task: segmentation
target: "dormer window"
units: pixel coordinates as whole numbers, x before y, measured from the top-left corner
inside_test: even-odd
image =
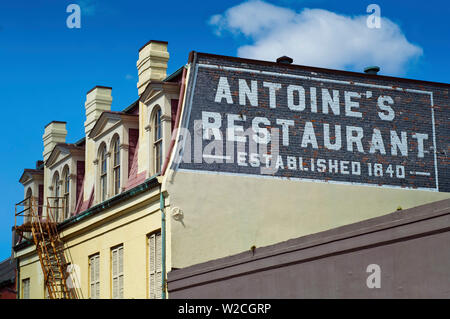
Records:
[[[90,132],[88,137],[92,139],[98,152],[98,157],[94,160],[96,179],[94,193],[94,199],[95,203],[100,203],[106,200],[110,197],[118,194],[127,187],[136,144],[136,136],[135,131],[138,131],[139,125],[139,116],[134,114],[130,114],[118,112],[111,112],[105,111],[101,115]]]
[[[63,173],[63,177],[64,187],[63,186],[64,194],[64,214],[65,218],[68,218],[70,213],[69,209],[70,203],[70,198],[69,194],[70,188],[70,175],[69,168],[67,165],[64,169]]]
[[[106,146],[104,143],[100,148],[100,154],[99,158],[100,166],[100,188],[101,200],[103,201],[107,199],[107,157]]]
[[[120,141],[119,136],[115,136],[113,144],[113,181],[114,195],[119,194],[120,190]]]
[[[155,174],[157,174],[161,172],[162,164],[162,132],[161,113],[161,109],[159,106],[155,111],[153,120],[154,134],[154,139],[153,143],[154,151],[154,164]]]
[[[84,162],[85,150],[84,145],[60,143],[55,146],[44,164],[53,178],[51,181],[50,191],[46,200],[49,206],[48,211],[57,222],[61,222],[71,216],[75,211],[76,205],[78,202],[79,196],[83,196],[83,192],[79,189],[83,182],[84,172]],[[43,205],[43,195],[39,190],[39,205]],[[33,192],[36,194],[36,187]]]

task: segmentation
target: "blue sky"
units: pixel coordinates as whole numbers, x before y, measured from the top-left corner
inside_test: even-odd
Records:
[[[113,110],[122,110],[137,98],[137,75],[136,64],[139,48],[150,39],[169,41],[169,74],[186,63],[190,50],[227,55],[270,59],[283,52],[294,57],[294,63],[361,71],[361,66],[379,63],[381,74],[450,83],[450,66],[448,59],[450,32],[449,24],[450,4],[438,0],[420,1],[291,1],[287,0],[243,3],[245,1],[115,1],[111,0],[49,1],[2,1],[0,9],[0,105],[2,112],[2,146],[0,150],[0,260],[8,257],[11,251],[11,228],[14,222],[14,204],[23,198],[23,189],[18,180],[24,168],[32,168],[42,156],[42,136],[45,125],[53,120],[67,121],[67,142],[74,142],[83,136],[85,93],[96,85],[113,86]],[[366,7],[371,3],[377,3],[381,9],[382,23],[380,30],[369,31],[361,25],[367,16]],[[80,4],[81,10],[81,29],[68,29],[66,7],[72,3]],[[317,27],[318,21],[326,21],[322,28]],[[356,49],[350,43],[359,43]]]

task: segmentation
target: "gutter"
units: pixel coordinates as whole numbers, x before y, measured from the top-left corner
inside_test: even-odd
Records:
[[[16,261],[16,299],[21,299],[20,296],[20,285],[21,279],[20,281],[20,276],[19,257]]]
[[[121,202],[126,200],[146,191],[159,184],[156,174],[146,180],[142,183],[135,187],[131,189],[121,193],[97,205],[90,208],[79,214],[68,219],[57,225],[57,230],[60,231],[69,227],[75,224],[80,221],[90,217],[106,209],[114,206]],[[13,247],[14,251],[17,251],[21,249],[25,248],[34,244],[28,240],[27,242],[23,242]]]
[[[159,185],[156,174],[142,183],[135,187],[127,191],[121,193],[95,206],[94,206],[82,213],[64,221],[57,226],[58,232],[69,227],[79,221],[89,217],[97,213],[113,206],[121,202],[139,194],[149,189],[153,186]]]

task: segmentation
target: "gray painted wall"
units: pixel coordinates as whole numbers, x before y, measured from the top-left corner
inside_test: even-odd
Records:
[[[168,274],[168,289],[170,298],[450,298],[450,200],[444,200],[334,229],[247,252],[173,271]],[[367,267],[372,264],[380,265],[380,288],[367,288],[367,278],[375,274],[367,272]]]

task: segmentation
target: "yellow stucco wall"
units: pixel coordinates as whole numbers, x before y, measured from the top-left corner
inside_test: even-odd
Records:
[[[178,268],[250,250],[252,246],[260,247],[268,245],[394,212],[400,206],[405,209],[450,197],[450,193],[442,193],[423,191],[348,185],[264,178],[196,173],[179,171],[174,174],[169,174],[165,183],[171,198],[171,207],[180,207],[184,213],[183,223],[172,220],[172,266]]]
[[[147,235],[161,229],[161,217],[159,197],[159,189],[154,189],[140,194],[111,208],[79,222],[62,232],[61,237],[65,242],[66,252],[69,261],[79,267],[81,283],[80,297],[89,299],[89,256],[100,253],[100,298],[111,298],[111,249],[123,243],[124,261],[124,298],[148,298],[148,252]],[[30,298],[44,298],[44,285],[41,267],[33,246],[20,251],[15,255],[20,257],[20,280],[30,277]],[[170,270],[170,255],[168,252],[167,261]]]
[[[21,298],[23,297],[23,286],[22,284],[23,280],[29,278],[30,280],[30,297],[34,299],[44,299],[44,279],[39,260],[37,256],[34,252],[33,246],[21,252],[25,255],[19,260],[19,279],[18,277],[19,285],[19,293],[18,297]]]

